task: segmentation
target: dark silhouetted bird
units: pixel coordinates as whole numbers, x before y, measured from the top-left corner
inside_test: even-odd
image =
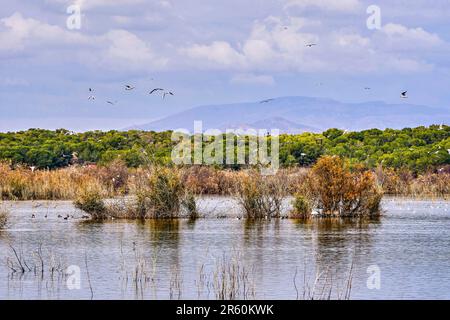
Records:
[[[173,93],[169,91],[170,92],[164,92],[163,97],[164,100],[167,94],[168,95],[174,96],[174,93]]]
[[[164,89],[160,88],[156,88],[152,90],[149,92],[150,95],[158,91],[164,91]]]

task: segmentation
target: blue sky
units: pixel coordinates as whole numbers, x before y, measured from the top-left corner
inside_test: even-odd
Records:
[[[0,131],[17,130],[32,127],[56,128],[63,127],[74,130],[121,128],[141,123],[199,105],[261,100],[266,98],[293,95],[325,97],[348,102],[376,100],[398,103],[400,90],[409,90],[409,103],[450,108],[450,2],[446,0],[425,1],[301,0],[227,0],[114,0],[18,0],[1,4],[0,11]],[[66,27],[67,7],[74,4],[81,8],[81,30],[70,30]],[[381,29],[369,30],[366,25],[368,5],[377,5],[381,10]],[[175,96],[162,100],[160,96],[149,96],[147,92],[156,87],[163,87],[174,92]],[[96,102],[88,100],[90,86],[95,89]],[[134,84],[137,88],[129,93],[124,90],[124,84]],[[305,47],[306,43],[318,43],[314,48]],[[107,104],[105,100],[118,101],[114,106]]]

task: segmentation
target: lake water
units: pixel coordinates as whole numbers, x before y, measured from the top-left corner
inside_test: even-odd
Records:
[[[199,206],[207,217],[193,221],[186,220],[166,221],[110,221],[103,223],[85,223],[81,218],[82,213],[73,208],[70,202],[5,202],[12,212],[7,230],[0,231],[0,299],[212,299],[221,297],[221,288],[227,287],[226,294],[249,299],[344,298],[351,282],[350,299],[450,299],[450,201],[420,201],[400,199],[384,199],[383,204],[384,214],[380,219],[369,221],[314,220],[307,222],[284,219],[253,222],[238,219],[239,211],[233,200],[224,198],[204,198]],[[25,269],[22,274],[13,247]],[[40,271],[43,262],[44,274]]]

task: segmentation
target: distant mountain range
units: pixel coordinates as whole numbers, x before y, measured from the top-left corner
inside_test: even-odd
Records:
[[[409,103],[389,104],[379,101],[374,101],[362,103],[345,103],[330,99],[306,97],[281,97],[257,102],[202,106],[193,108],[149,123],[133,127],[135,129],[160,131],[177,129],[181,128],[193,131],[194,121],[203,121],[203,130],[212,129],[218,129],[223,131],[227,129],[278,129],[283,133],[320,132],[330,128],[337,128],[349,130],[361,130],[375,128],[379,129],[412,127],[435,124],[450,123],[450,109],[439,108],[408,104]]]

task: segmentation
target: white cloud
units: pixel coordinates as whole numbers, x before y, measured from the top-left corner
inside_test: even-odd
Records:
[[[333,0],[288,0],[284,8],[294,7],[298,7],[302,9],[312,7],[328,11],[353,12],[357,11],[361,6],[360,0],[337,0],[339,1]]]
[[[112,66],[137,69],[142,68],[142,69],[153,68],[162,68],[166,66],[168,62],[168,58],[159,57],[155,54],[149,45],[134,34],[124,30],[113,30],[104,35],[104,37],[108,43],[104,62],[105,61]]]
[[[421,28],[408,28],[400,24],[389,23],[384,26],[381,31],[385,36],[385,45],[394,46],[392,47],[407,49],[411,49],[420,47],[430,49],[428,48],[438,46],[444,44],[444,41],[440,39],[438,35],[430,33]]]
[[[168,59],[157,55],[148,43],[129,31],[123,30],[112,30],[102,35],[87,35],[42,22],[35,19],[25,18],[19,13],[15,13],[9,17],[0,20],[0,25],[4,30],[0,32],[0,53],[13,54],[19,52],[25,52],[30,55],[37,56],[47,54],[58,55],[59,49],[67,51],[68,48],[74,48],[68,54],[58,56],[60,61],[76,62],[92,67],[103,66],[113,70],[127,68],[132,70],[141,69],[161,69],[167,65]]]
[[[89,41],[86,37],[74,32],[70,32],[60,27],[47,24],[31,18],[24,18],[21,13],[16,12],[9,17],[3,18],[0,20],[0,24],[4,30],[0,32],[0,51],[18,51],[22,50],[27,46],[69,45],[70,44],[81,45],[85,44]]]
[[[237,84],[242,85],[240,84],[251,85],[264,85],[268,86],[276,84],[272,76],[266,75],[243,74],[238,74],[233,77],[230,82],[233,84]]]
[[[243,66],[245,58],[242,54],[238,53],[228,42],[222,41],[216,41],[209,45],[194,45],[188,48],[182,50],[181,52],[186,54],[190,58],[203,60],[204,63],[209,66],[221,68],[221,67],[230,68],[238,68]]]
[[[266,19],[254,21],[248,34],[240,39],[232,36],[226,39],[219,39],[204,43],[186,37],[185,42],[180,41],[180,33],[173,32],[184,25],[176,25],[169,28],[161,28],[161,32],[149,32],[148,29],[138,28],[132,31],[124,30],[133,22],[133,18],[125,13],[110,17],[121,27],[96,33],[70,31],[63,26],[54,25],[31,18],[26,18],[19,13],[0,19],[0,56],[20,57],[20,52],[35,57],[57,57],[56,61],[61,63],[72,62],[88,66],[94,69],[98,67],[120,71],[181,69],[228,70],[239,75],[254,75],[282,72],[338,72],[347,73],[390,72],[414,72],[433,69],[433,60],[430,56],[430,48],[438,52],[449,45],[436,34],[428,32],[423,28],[409,28],[400,24],[387,23],[380,31],[369,32],[352,28],[339,28],[327,26],[325,22],[302,17],[284,17],[270,16]],[[333,10],[349,10],[360,3],[354,0],[346,0],[339,2],[322,0],[317,2],[307,0],[289,2],[305,7],[313,6],[324,7],[329,4]],[[155,10],[154,16],[145,11],[141,17],[148,17],[142,25],[162,21]],[[164,11],[172,5],[167,0],[153,3]],[[109,1],[95,0],[89,5],[96,6],[109,6]],[[118,0],[123,5],[135,4],[141,0]],[[316,47],[308,48],[307,43],[317,43]],[[247,80],[237,75],[237,82]]]
[[[230,42],[216,41],[209,45],[193,45],[185,50],[189,58],[194,60],[190,63],[195,67],[228,69],[233,70],[244,70],[248,73],[257,72],[276,72],[280,71],[317,72],[365,73],[390,72],[408,72],[427,71],[433,68],[433,64],[426,61],[426,57],[411,53],[413,47],[420,47],[439,46],[444,43],[436,34],[431,34],[420,28],[410,29],[401,25],[388,24],[381,30],[364,36],[357,31],[344,29],[334,31],[324,30],[320,32],[306,32],[306,27],[312,24],[309,20],[291,19],[285,22],[281,19],[276,17],[270,17],[262,21],[256,21],[247,39],[240,45],[233,46]],[[305,45],[312,42],[318,45],[311,48]]]
[[[144,4],[146,0],[46,0],[46,2],[51,3],[70,5],[78,5],[84,10],[101,7],[120,7],[133,5]],[[166,1],[160,1],[163,2],[168,2]]]

